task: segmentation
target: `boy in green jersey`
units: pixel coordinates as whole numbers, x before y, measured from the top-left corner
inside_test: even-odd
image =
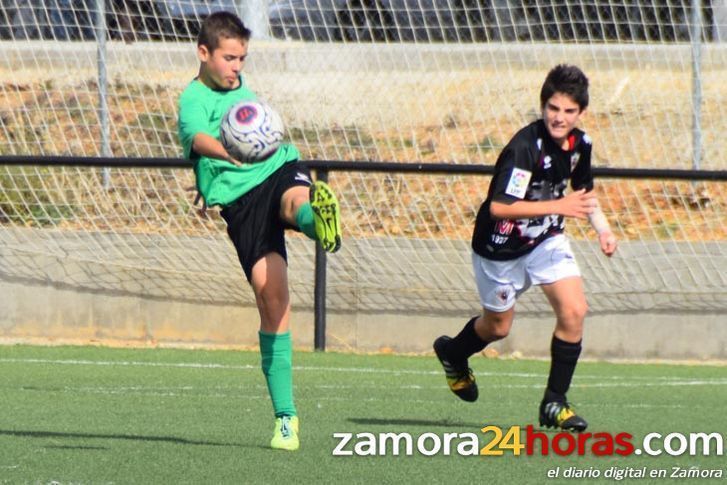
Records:
[[[300,231],[320,243],[327,252],[336,252],[341,244],[339,205],[331,189],[323,182],[312,182],[308,169],[296,163],[301,155],[292,144],[282,144],[276,152],[261,162],[243,165],[228,154],[219,140],[220,121],[230,107],[240,101],[257,99],[255,95],[245,84],[240,74],[247,52],[251,33],[236,15],[226,12],[215,12],[204,20],[199,34],[197,54],[200,61],[199,74],[182,93],[179,100],[179,135],[186,158],[193,160],[197,188],[208,206],[222,206],[221,213],[245,274],[254,292],[261,321],[259,336],[263,370],[275,412],[276,422],[271,448],[297,451],[299,424],[292,391],[292,343],[289,328],[290,310],[284,230],[289,228]]]

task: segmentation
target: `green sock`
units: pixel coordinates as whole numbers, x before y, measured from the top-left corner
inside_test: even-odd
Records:
[[[296,215],[296,222],[299,228],[305,235],[314,240],[316,240],[315,223],[313,211],[310,203],[306,202],[300,206]]]
[[[265,376],[276,417],[286,415],[293,416],[297,415],[293,399],[292,368],[292,340],[290,331],[280,334],[265,333],[260,330],[259,335],[262,363],[262,369]]]

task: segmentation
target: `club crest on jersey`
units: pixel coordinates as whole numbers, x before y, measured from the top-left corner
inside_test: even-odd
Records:
[[[552,164],[552,157],[548,155],[547,155],[543,157],[542,161],[542,165],[544,170],[550,169]]]
[[[532,173],[529,171],[517,168],[513,168],[513,170],[505,192],[506,194],[511,195],[520,199],[524,198]]]
[[[571,155],[570,160],[570,166],[572,172],[576,166],[580,158],[580,154],[579,152],[575,152]]]

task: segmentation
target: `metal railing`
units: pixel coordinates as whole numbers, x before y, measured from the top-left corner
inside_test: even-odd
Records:
[[[316,178],[326,182],[331,171],[349,172],[417,173],[422,174],[467,175],[492,175],[495,166],[487,165],[463,165],[440,163],[391,163],[387,162],[310,160],[299,162],[316,172]],[[0,165],[29,166],[64,166],[114,168],[192,168],[192,161],[179,158],[129,158],[95,157],[43,156],[0,156]],[[626,168],[593,168],[594,177],[622,179],[660,179],[694,181],[727,181],[727,170],[640,169]],[[320,245],[316,243],[315,262],[314,305],[314,350],[325,351],[326,343],[326,299],[327,255]]]

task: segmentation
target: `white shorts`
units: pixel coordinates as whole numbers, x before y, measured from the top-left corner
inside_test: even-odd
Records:
[[[517,259],[504,261],[495,261],[484,258],[475,253],[471,254],[476,282],[482,306],[488,310],[496,312],[502,312],[508,310],[514,306],[516,299],[532,285],[549,284],[569,277],[582,276],[567,238],[561,234],[547,239],[540,244],[531,252]]]

